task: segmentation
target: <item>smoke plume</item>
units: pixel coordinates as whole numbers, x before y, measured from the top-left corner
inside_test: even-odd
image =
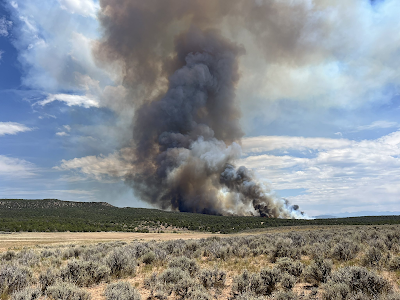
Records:
[[[94,47],[98,60],[121,71],[124,86],[130,90],[135,114],[133,125],[133,138],[131,144],[133,166],[126,179],[140,199],[162,208],[190,212],[223,215],[231,214],[289,218],[302,216],[297,205],[291,206],[285,200],[272,197],[266,187],[255,179],[251,171],[244,167],[235,168],[235,162],[241,155],[240,139],[244,136],[239,124],[240,114],[235,97],[235,89],[240,77],[238,58],[245,53],[245,48],[225,38],[219,29],[224,16],[237,14],[239,9],[246,6],[247,1],[138,1],[102,0],[101,5],[102,11],[100,17],[104,31],[104,38]]]

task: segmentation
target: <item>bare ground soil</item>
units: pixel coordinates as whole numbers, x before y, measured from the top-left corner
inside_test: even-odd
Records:
[[[0,234],[0,252],[4,252],[11,248],[19,249],[20,248],[38,245],[46,245],[69,244],[74,243],[81,244],[101,242],[112,241],[151,240],[165,240],[188,239],[193,239],[206,238],[212,236],[218,236],[218,234],[192,232],[176,233],[140,233],[118,232],[50,232],[23,232],[19,233],[12,233]]]
[[[154,240],[200,239],[215,236],[223,237],[253,234],[251,235],[273,232],[288,232],[293,231],[316,230],[332,229],[333,226],[289,226],[287,227],[273,227],[265,229],[253,230],[245,232],[233,234],[224,234],[188,231],[179,231],[176,233],[169,232],[161,233],[148,233],[126,232],[30,232],[0,233],[0,253],[12,248],[19,249],[25,247],[29,247],[37,245],[46,245],[69,244],[73,243],[82,244],[111,241]]]

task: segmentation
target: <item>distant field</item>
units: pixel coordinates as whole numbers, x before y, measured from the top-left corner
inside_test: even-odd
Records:
[[[118,208],[103,202],[69,202],[52,199],[36,200],[2,199],[0,203],[0,231],[9,232],[101,232],[117,231],[126,232],[140,232],[144,233],[159,232],[178,232],[184,230],[197,231],[227,234],[257,229],[284,226],[346,225],[371,225],[400,224],[400,216],[353,217],[349,218],[319,219],[311,220],[279,219],[255,217],[220,216],[175,212],[168,212],[154,209],[134,208]]]
[[[0,234],[0,253],[10,249],[21,249],[25,247],[43,246],[52,245],[60,245],[73,243],[83,245],[98,242],[127,241],[137,240],[146,241],[156,240],[160,241],[182,239],[192,239],[207,238],[213,236],[221,236],[223,235],[209,233],[197,232],[162,233],[148,233],[126,232],[13,232],[15,233],[4,234]]]

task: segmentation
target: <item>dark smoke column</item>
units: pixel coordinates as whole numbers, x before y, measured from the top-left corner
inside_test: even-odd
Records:
[[[302,217],[296,206],[291,206],[284,200],[271,197],[263,184],[256,181],[251,171],[244,167],[236,168],[234,163],[241,155],[240,139],[244,136],[239,124],[240,112],[235,101],[235,88],[239,78],[238,58],[245,52],[243,48],[222,37],[214,28],[221,21],[218,17],[234,4],[246,4],[248,1],[207,1],[203,0],[175,1],[100,0],[102,11],[99,17],[104,31],[104,37],[95,48],[94,52],[99,62],[115,63],[121,71],[125,87],[131,91],[135,117],[133,123],[133,134],[132,147],[134,167],[126,178],[126,183],[130,184],[139,198],[163,209],[219,215],[250,215],[287,218]],[[188,23],[190,29],[176,38],[171,28],[179,28],[178,32],[182,32]]]
[[[137,109],[134,125],[134,135],[135,169],[127,179],[141,199],[165,209],[211,214],[261,215],[271,217],[290,217],[290,213],[280,202],[268,197],[262,186],[254,181],[250,172],[243,166],[236,171],[232,163],[241,155],[241,148],[237,142],[243,135],[238,122],[240,114],[235,103],[235,86],[239,78],[237,57],[244,52],[243,48],[231,43],[212,30],[204,32],[193,28],[176,40],[176,52],[180,67],[170,76],[168,91],[161,99],[147,102]]]

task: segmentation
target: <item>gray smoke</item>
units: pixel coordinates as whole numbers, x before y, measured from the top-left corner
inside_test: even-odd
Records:
[[[140,199],[162,208],[190,212],[223,215],[231,214],[289,218],[302,216],[297,206],[290,206],[286,200],[272,197],[266,187],[257,181],[250,170],[243,166],[236,168],[234,163],[241,155],[240,139],[244,136],[239,124],[240,114],[235,98],[235,88],[240,76],[238,58],[245,53],[245,48],[224,38],[218,30],[209,26],[218,23],[204,14],[212,7],[227,6],[228,2],[221,1],[219,6],[213,1],[127,1],[101,0],[102,11],[101,15],[105,38],[96,47],[96,55],[106,61],[122,65],[125,86],[131,88],[135,110],[132,145],[133,157],[133,167],[126,179]],[[179,34],[173,34],[173,46],[168,47],[171,37],[166,27],[175,22],[177,28],[189,25],[189,29]],[[219,9],[215,14],[222,14]],[[158,13],[164,9],[164,14]]]

